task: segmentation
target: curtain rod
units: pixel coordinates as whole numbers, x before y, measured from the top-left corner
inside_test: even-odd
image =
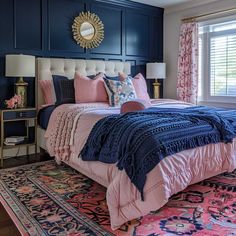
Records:
[[[216,15],[218,14],[231,12],[236,11],[236,10],[235,6],[234,8],[227,9],[214,12],[203,14],[196,16],[185,18],[182,19],[183,22],[187,22],[199,19],[200,18],[202,18],[208,16]]]

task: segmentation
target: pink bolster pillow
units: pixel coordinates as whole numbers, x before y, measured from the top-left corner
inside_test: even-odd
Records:
[[[122,114],[124,113],[138,111],[143,110],[152,106],[151,103],[143,99],[136,99],[134,100],[128,101],[122,104],[121,108],[120,109],[120,113]]]

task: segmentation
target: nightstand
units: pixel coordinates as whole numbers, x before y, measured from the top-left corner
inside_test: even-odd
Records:
[[[1,131],[0,152],[0,167],[3,168],[3,164],[4,160],[3,151],[4,149],[8,149],[24,147],[26,148],[26,154],[28,157],[29,153],[29,149],[30,145],[35,147],[34,151],[36,156],[37,150],[37,113],[36,108],[22,108],[20,109],[5,109],[1,110],[0,119],[1,127]],[[24,135],[21,135],[25,137],[24,141],[18,144],[14,145],[8,145],[4,144],[4,141],[6,137],[5,127],[6,123],[13,123],[18,121],[22,121],[25,125],[24,130]],[[32,128],[33,126],[34,132],[33,137],[29,137],[32,136],[29,131],[31,126]]]

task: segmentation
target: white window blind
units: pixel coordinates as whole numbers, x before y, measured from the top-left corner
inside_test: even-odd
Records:
[[[203,24],[199,29],[199,97],[203,97],[204,100],[215,100],[220,99],[220,101],[226,101],[229,97],[230,99],[234,98],[236,103],[236,21],[224,21],[213,24]]]
[[[211,37],[210,42],[210,71],[211,87],[210,85],[211,91],[211,96],[236,96],[236,34],[227,35]]]

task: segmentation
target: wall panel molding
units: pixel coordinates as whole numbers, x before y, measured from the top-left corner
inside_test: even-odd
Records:
[[[126,55],[128,56],[132,56],[147,57],[149,54],[149,42],[150,38],[149,25],[149,16],[139,12],[140,11],[128,10],[126,12],[126,21],[125,25],[126,29],[125,32],[125,41]]]
[[[109,0],[109,2],[106,0],[97,0],[95,1],[103,4],[107,4],[120,6],[126,8],[135,9],[144,12],[148,13],[150,15],[162,17],[164,10],[163,8],[153,7],[149,5],[143,4],[140,3],[127,0]]]
[[[118,7],[111,6],[109,5],[101,6],[101,4],[93,3],[95,4],[91,4],[91,12],[97,14],[103,23],[104,25],[104,38],[99,47],[89,50],[93,54],[101,54],[118,55],[122,55],[122,19],[122,9]],[[113,46],[116,45],[116,47]]]
[[[14,34],[14,49],[19,49],[30,50],[34,49],[38,50],[42,50],[43,39],[42,36],[42,0],[33,0],[35,1],[27,0],[14,0],[13,5],[13,18],[14,26],[13,24]]]
[[[10,98],[14,93],[14,79],[7,79],[4,77],[5,71],[5,54],[30,54],[39,57],[51,57],[74,58],[98,60],[108,60],[127,61],[131,63],[132,67],[132,74],[134,75],[138,72],[143,72],[145,76],[145,66],[146,62],[155,61],[162,61],[163,57],[163,9],[133,2],[128,0],[23,0],[1,0],[0,15],[0,30],[1,34],[0,41],[0,88],[2,92],[0,94],[0,107],[4,100]],[[102,43],[98,48],[87,50],[83,49],[75,42],[71,31],[71,27],[74,17],[87,10],[90,10],[98,15],[104,23],[105,37]]]
[[[66,52],[75,53],[85,53],[85,50],[78,45],[73,38],[72,29],[72,25],[74,18],[80,14],[80,12],[85,11],[85,4],[82,2],[71,0],[48,0],[48,43],[49,41],[48,50],[51,51],[60,51],[62,54]]]

